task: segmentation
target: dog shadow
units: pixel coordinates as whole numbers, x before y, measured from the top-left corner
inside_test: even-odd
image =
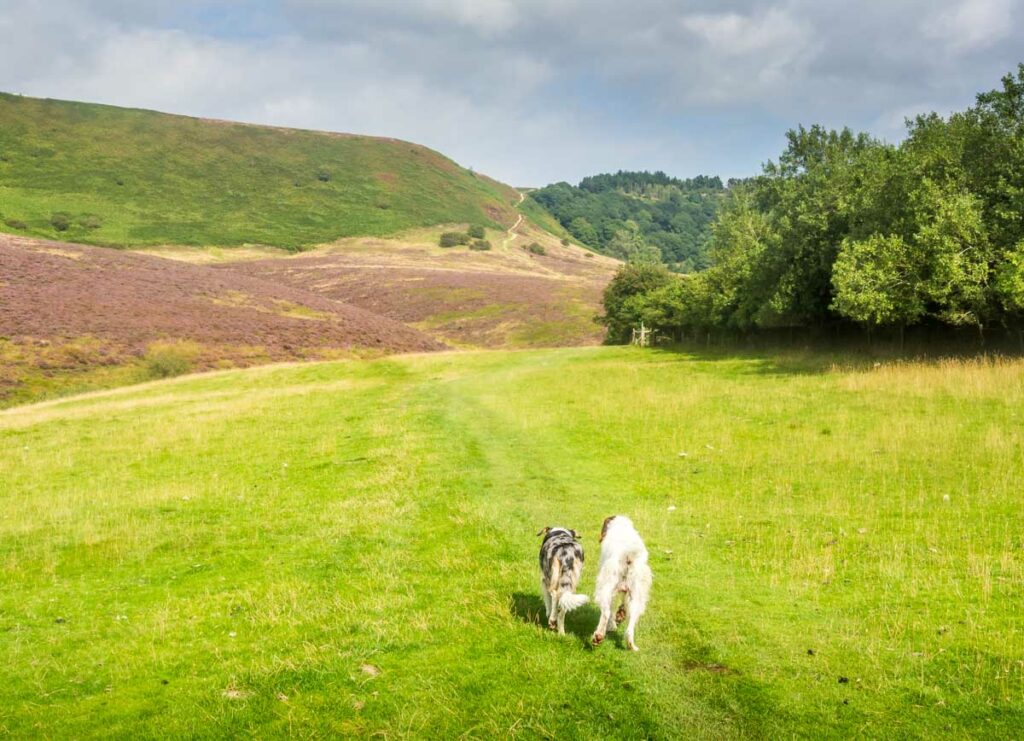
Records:
[[[567,614],[565,621],[566,635],[572,635],[588,648],[592,647],[591,638],[600,618],[600,611],[596,606],[589,602]],[[547,630],[547,620],[543,600],[538,594],[516,592],[511,595],[509,612],[522,622],[540,627]],[[619,630],[606,635],[605,642],[612,641],[619,649],[625,646]]]

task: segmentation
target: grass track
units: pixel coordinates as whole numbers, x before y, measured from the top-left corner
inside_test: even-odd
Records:
[[[273,735],[500,736],[587,738],[767,736],[1014,737],[1024,725],[1024,639],[1018,614],[1024,583],[1024,532],[1019,483],[1024,467],[1024,363],[891,364],[868,369],[829,369],[822,358],[708,358],[624,349],[590,349],[452,354],[260,369],[182,379],[0,413],[0,660],[0,731],[19,735]],[[566,638],[539,627],[534,533],[544,524],[567,524],[583,531],[589,556],[584,583],[594,583],[599,522],[613,512],[631,513],[648,541],[655,577],[653,602],[638,631],[639,656],[623,651],[615,638],[595,652],[585,646],[597,617],[591,606],[572,614]]]

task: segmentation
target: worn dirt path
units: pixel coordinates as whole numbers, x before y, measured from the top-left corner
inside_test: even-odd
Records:
[[[518,235],[515,233],[515,229],[517,229],[523,220],[523,214],[520,213],[516,222],[508,229],[507,234],[508,235],[503,242],[503,247],[507,247]],[[516,205],[517,207],[522,204],[525,199],[525,193],[521,192],[519,194],[519,200]]]

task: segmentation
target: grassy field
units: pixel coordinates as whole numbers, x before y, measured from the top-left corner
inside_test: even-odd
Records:
[[[461,167],[432,150],[403,141],[226,123],[102,105],[27,98],[0,93],[0,231],[88,244],[134,246],[170,244],[229,246],[252,244],[297,248],[354,235],[384,235],[415,227],[464,221],[504,228],[515,220],[516,191]]]
[[[296,736],[654,738],[683,737],[1019,737],[1024,721],[1024,523],[1020,484],[1024,466],[1024,362],[988,361],[832,365],[821,357],[692,355],[614,348],[446,354],[235,371],[182,379],[0,412],[0,732],[18,736]],[[593,585],[601,518],[629,513],[647,539],[655,577],[652,603],[638,630],[639,654],[627,653],[616,636],[594,651],[586,644],[597,618],[591,606],[572,614],[564,638],[542,630],[535,560],[539,527],[559,523],[580,529],[589,553],[584,582]]]

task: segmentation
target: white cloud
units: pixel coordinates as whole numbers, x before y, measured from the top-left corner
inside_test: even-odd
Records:
[[[682,18],[682,25],[695,34],[722,56],[747,56],[766,52],[789,56],[806,44],[811,32],[808,24],[795,18],[786,10],[774,8],[760,16],[739,14],[734,12],[711,14],[696,14]]]
[[[959,53],[972,52],[990,47],[1006,37],[1013,32],[1012,18],[1013,12],[1013,0],[964,0],[948,8],[940,11],[926,22],[924,27],[926,36],[945,42],[950,50]]]

